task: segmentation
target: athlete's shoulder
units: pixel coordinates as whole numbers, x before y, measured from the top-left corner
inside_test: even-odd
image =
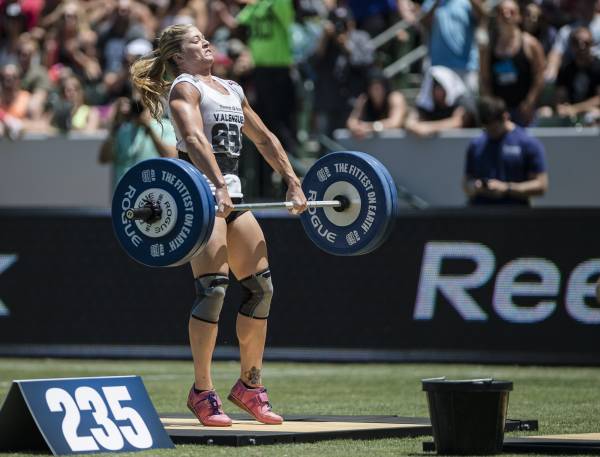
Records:
[[[192,82],[196,82],[196,79],[191,74],[185,73],[181,73],[173,80],[172,85],[176,85],[178,83],[184,81]]]
[[[193,99],[198,96],[202,98],[203,94],[202,88],[197,84],[197,80],[191,75],[186,73],[182,73],[176,77],[171,84],[169,98],[172,98],[174,96],[192,96]],[[182,83],[189,83],[187,84],[180,84]]]
[[[236,81],[230,80],[223,80],[231,89],[233,92],[237,94],[240,99],[240,103],[241,102],[245,99],[244,91],[240,84],[239,85]]]

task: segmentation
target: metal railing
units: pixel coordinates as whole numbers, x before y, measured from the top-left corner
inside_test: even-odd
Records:
[[[383,69],[383,73],[385,77],[390,78],[401,72],[405,71],[408,68],[414,63],[424,58],[428,53],[428,48],[424,45],[420,45],[407,53],[394,62]]]

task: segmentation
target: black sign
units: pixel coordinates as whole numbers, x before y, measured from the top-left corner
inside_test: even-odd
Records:
[[[600,246],[596,240],[600,219],[600,209],[464,210],[405,212],[399,218],[390,239],[374,253],[353,258],[326,255],[306,239],[298,218],[274,217],[259,219],[266,236],[275,290],[268,335],[268,347],[375,349],[396,355],[391,358],[417,360],[571,363],[600,363],[600,308],[594,297],[596,281],[600,274]],[[195,296],[190,267],[156,269],[144,267],[129,259],[116,243],[108,214],[26,212],[0,211],[0,299],[5,311],[0,314],[0,344],[135,345],[188,345],[187,320]],[[231,285],[221,318],[219,345],[236,345],[234,320],[239,304],[239,287]]]

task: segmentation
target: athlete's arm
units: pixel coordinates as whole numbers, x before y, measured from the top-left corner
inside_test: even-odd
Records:
[[[169,103],[172,120],[176,125],[186,145],[187,151],[194,165],[205,174],[215,187],[215,197],[218,208],[217,216],[226,217],[231,211],[233,205],[229,196],[224,178],[218,166],[211,146],[203,132],[203,121],[199,107],[200,103],[200,92],[188,82],[181,82],[174,86],[171,93]]]

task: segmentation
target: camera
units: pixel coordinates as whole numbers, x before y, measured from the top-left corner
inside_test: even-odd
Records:
[[[333,23],[336,34],[341,34],[347,32],[347,23],[350,18],[349,16],[349,12],[346,8],[338,7],[331,11],[329,15],[329,20]]]
[[[337,19],[333,22],[336,35],[337,34],[338,35],[346,32],[347,28],[345,21]]]
[[[144,107],[141,101],[142,100],[132,99],[131,102],[130,107],[130,111],[131,117],[135,119],[136,118],[140,117],[140,116],[144,110]]]

